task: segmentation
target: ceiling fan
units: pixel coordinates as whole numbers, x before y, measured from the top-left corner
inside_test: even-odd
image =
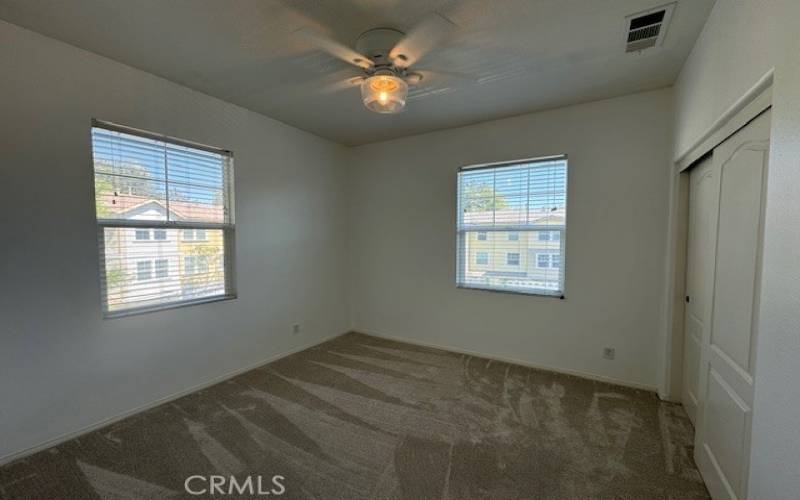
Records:
[[[336,86],[342,88],[360,86],[363,104],[371,111],[387,114],[402,112],[405,107],[409,85],[416,85],[424,78],[424,72],[412,71],[411,67],[443,40],[456,28],[455,24],[440,14],[434,13],[425,18],[407,33],[391,28],[375,28],[362,33],[355,42],[355,47],[351,48],[334,40],[317,30],[309,27],[299,29],[295,33],[322,50],[340,59],[361,69],[362,74],[349,79]]]

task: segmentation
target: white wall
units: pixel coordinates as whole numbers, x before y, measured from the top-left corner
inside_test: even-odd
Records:
[[[718,0],[705,28],[684,68],[676,87],[677,140],[675,154],[681,153],[770,68],[774,67],[772,142],[768,179],[761,301],[758,323],[759,336],[757,346],[755,397],[749,485],[749,498],[753,500],[795,500],[800,490],[800,348],[800,232],[800,199],[797,195],[800,184],[800,39],[796,25],[800,15],[800,3],[795,0]]]
[[[658,331],[662,326],[667,215],[669,158],[672,141],[671,90],[660,90],[359,147],[352,150],[350,180],[351,270],[351,314],[354,330],[483,353],[538,365],[618,380],[651,388],[655,387]],[[455,204],[456,170],[463,165],[562,154],[569,154],[568,218],[566,272],[566,300],[459,289],[455,288]],[[601,358],[603,346],[616,346],[616,361]]]
[[[346,280],[346,169],[342,147],[245,110],[0,21],[0,217],[3,229],[0,249],[0,458],[279,354],[347,330]],[[236,212],[236,265],[239,299],[113,320],[101,319],[89,121],[93,117],[230,149],[235,153]],[[291,323],[301,323],[303,332],[290,336]]]

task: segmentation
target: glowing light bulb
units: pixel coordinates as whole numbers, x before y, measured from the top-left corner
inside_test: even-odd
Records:
[[[393,73],[383,69],[382,72],[373,75],[364,80],[361,85],[362,99],[365,106],[372,111],[379,113],[396,113],[402,111],[406,103],[408,88],[407,84],[404,80]]]

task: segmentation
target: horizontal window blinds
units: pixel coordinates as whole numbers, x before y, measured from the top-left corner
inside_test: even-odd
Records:
[[[230,252],[234,228],[232,204],[232,156],[229,152],[179,142],[145,133],[130,132],[96,123],[92,130],[96,210],[101,261],[101,288],[104,312],[108,315],[135,310],[156,308],[233,295]]]
[[[458,174],[457,199],[457,285],[466,288],[475,288],[533,294],[560,296],[564,293],[567,184],[567,157],[548,158],[461,169]]]

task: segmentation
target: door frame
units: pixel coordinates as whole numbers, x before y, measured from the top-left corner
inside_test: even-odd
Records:
[[[664,322],[662,329],[662,362],[658,392],[660,398],[667,401],[680,402],[682,393],[683,359],[685,330],[684,325],[685,311],[687,250],[689,214],[689,168],[711,153],[713,149],[772,106],[772,89],[775,69],[770,69],[763,77],[717,119],[692,145],[673,160],[670,176],[669,213],[666,267],[666,287],[663,306]]]

